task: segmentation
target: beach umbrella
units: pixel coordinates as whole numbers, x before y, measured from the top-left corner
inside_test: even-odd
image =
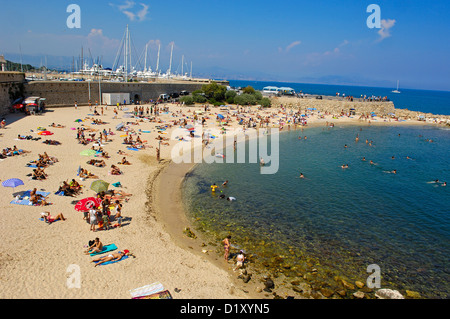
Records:
[[[9,179],[2,182],[2,186],[7,187],[12,187],[14,192],[14,188],[21,185],[24,185],[24,182],[22,180],[15,178],[11,178],[13,179]]]
[[[85,156],[91,156],[96,154],[97,152],[95,150],[89,149],[87,149],[82,151],[81,150],[80,155]]]
[[[101,198],[90,197],[80,200],[75,206],[75,210],[81,212],[89,211],[91,208],[100,206],[101,202],[102,202]]]
[[[73,121],[79,123],[84,121],[80,119],[76,119],[78,120]]]
[[[91,183],[90,189],[96,192],[97,193],[99,193],[103,191],[107,192],[109,185],[110,184],[102,180],[98,180]]]
[[[218,114],[217,117],[220,119],[224,119],[225,118],[222,114]]]
[[[124,123],[121,123],[116,126],[116,130],[120,130],[123,126],[124,128]]]

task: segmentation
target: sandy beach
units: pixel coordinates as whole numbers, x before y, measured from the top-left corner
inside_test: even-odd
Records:
[[[92,124],[89,107],[85,106],[48,109],[43,115],[27,116],[13,114],[6,116],[6,128],[0,130],[1,149],[15,146],[29,153],[6,158],[0,161],[0,180],[4,181],[11,178],[21,179],[25,184],[15,188],[3,187],[0,202],[2,209],[0,260],[0,298],[7,299],[25,298],[30,299],[80,298],[85,299],[130,299],[130,290],[158,282],[171,292],[172,298],[197,299],[272,298],[270,294],[260,292],[261,282],[255,279],[244,285],[232,270],[233,262],[226,263],[221,256],[217,256],[209,244],[203,243],[201,238],[191,239],[182,232],[190,226],[182,207],[179,189],[184,176],[194,166],[190,164],[175,165],[171,161],[171,151],[177,141],[167,141],[170,145],[161,145],[161,162],[156,161],[157,135],[170,138],[172,133],[179,125],[168,127],[164,134],[159,134],[155,127],[188,117],[188,124],[193,124],[194,110],[203,110],[203,106],[183,107],[172,104],[166,104],[170,111],[158,115],[158,122],[146,121],[139,122],[134,118],[124,118],[122,110],[114,119],[113,106],[108,106],[103,115],[94,117],[108,123],[100,125]],[[84,198],[97,195],[89,187],[93,179],[80,180],[76,175],[80,165],[110,184],[120,182],[122,187],[110,187],[130,194],[128,202],[123,202],[122,214],[124,218],[122,227],[92,232],[82,213],[74,209],[75,203]],[[95,167],[85,163],[93,157],[80,156],[80,152],[93,146],[93,142],[86,145],[79,144],[76,138],[77,127],[90,128],[99,131],[111,129],[114,134],[107,137],[111,140],[103,143],[103,148],[111,157],[105,159],[107,167]],[[103,244],[116,244],[119,250],[128,249],[136,258],[131,257],[114,264],[94,267],[91,256],[84,254],[88,242],[98,236]],[[36,188],[40,191],[51,192],[47,199],[51,206],[34,206],[11,204],[14,195]],[[26,165],[45,152],[59,160],[45,169],[49,177],[44,181],[33,180],[26,175],[33,171]],[[359,124],[369,125],[368,121],[360,120],[357,115],[352,117],[329,114],[319,117],[316,112],[308,117],[308,125],[324,125],[328,122],[336,125]],[[147,141],[146,147],[137,151],[129,150],[122,144],[125,132],[115,130],[118,124],[128,122],[129,129],[152,132],[133,135]],[[82,194],[72,197],[54,195],[61,183],[75,179],[83,186]],[[413,119],[400,122],[379,117],[371,120],[371,125],[425,125],[423,121]],[[209,129],[217,126],[216,117],[218,113],[226,114],[218,107],[213,107],[199,116],[207,117],[206,124]],[[247,114],[267,116],[286,112],[281,107],[258,111],[256,107],[246,108]],[[40,212],[49,212],[54,216],[62,212],[66,220],[48,224],[40,219]],[[80,287],[72,287],[67,280],[72,278],[74,267],[80,271]],[[124,172],[117,176],[108,174],[111,164],[116,165]],[[38,127],[43,127],[55,134],[48,136],[38,136]],[[30,135],[41,140],[19,140],[17,135]],[[42,142],[48,139],[59,141],[62,145],[47,145]],[[241,127],[235,118],[231,117],[229,128]],[[132,165],[117,165],[124,156]],[[280,126],[274,118],[269,126]],[[62,128],[51,127],[51,123],[60,124]],[[117,154],[119,150],[125,151],[126,155]],[[78,118],[85,121],[75,123]],[[134,106],[128,106],[132,112]]]

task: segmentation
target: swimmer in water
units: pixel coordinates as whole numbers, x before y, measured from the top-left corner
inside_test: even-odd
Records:
[[[362,161],[366,161],[365,156],[364,158],[363,156]]]
[[[226,186],[228,184],[228,180],[226,180],[222,185],[222,186]]]
[[[214,193],[218,187],[215,183],[212,185],[211,186],[211,191]]]
[[[301,178],[304,178],[303,172],[302,174],[301,172],[299,177]]]

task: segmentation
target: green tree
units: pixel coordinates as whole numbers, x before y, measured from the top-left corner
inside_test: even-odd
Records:
[[[261,99],[259,103],[260,103],[262,107],[271,107],[271,100],[269,98],[265,97]]]
[[[232,104],[234,103],[234,99],[236,96],[237,95],[236,91],[232,90],[228,90],[230,91],[227,91],[225,95],[225,100],[226,98],[227,103]]]
[[[180,102],[183,103],[184,101],[185,105],[193,105],[194,103],[194,98],[191,96],[184,96],[180,98]]]
[[[244,88],[243,91],[244,94],[253,94],[255,93],[255,89],[251,86],[248,86]]]

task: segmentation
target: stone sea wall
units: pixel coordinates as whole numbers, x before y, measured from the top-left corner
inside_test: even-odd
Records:
[[[14,97],[16,95],[20,94],[24,89],[24,84],[25,74],[20,72],[0,72],[0,115],[5,115],[9,112],[9,108]]]
[[[46,105],[50,107],[67,106],[73,106],[76,100],[79,105],[88,104],[90,99],[93,105],[97,100],[100,104],[99,93],[130,93],[130,100],[148,101],[157,99],[160,94],[165,94],[178,93],[184,90],[190,92],[200,89],[205,83],[192,82],[174,83],[140,83],[96,82],[81,81],[79,82],[67,81],[33,81],[25,85],[26,96],[38,96],[46,98]]]

